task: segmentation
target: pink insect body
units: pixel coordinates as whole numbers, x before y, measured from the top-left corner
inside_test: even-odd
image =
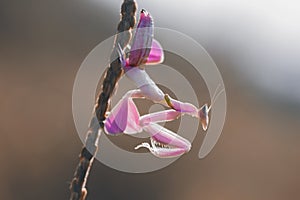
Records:
[[[153,39],[153,20],[151,16],[148,12],[143,9],[141,12],[139,21],[134,38],[134,42],[132,45],[129,57],[129,61],[128,65],[133,67],[134,66],[139,66],[146,63],[149,56]]]
[[[147,11],[143,10],[142,9],[140,18],[134,38],[130,54],[128,59],[124,59],[124,53],[119,49],[120,59],[124,66],[126,76],[133,81],[138,89],[134,90],[128,91],[108,115],[108,116],[105,122],[105,129],[106,133],[114,135],[123,133],[128,134],[135,134],[144,131],[150,134],[150,143],[143,143],[134,148],[137,149],[143,147],[148,149],[154,155],[161,158],[179,156],[189,151],[191,147],[191,143],[186,139],[158,124],[160,122],[170,121],[179,118],[182,114],[186,114],[199,118],[203,128],[205,131],[207,129],[208,121],[208,114],[209,110],[206,104],[200,109],[189,103],[184,103],[174,99],[163,93],[149,76],[144,69],[140,68],[141,65],[158,64],[164,61],[164,57],[163,50],[160,44],[153,37],[153,19]],[[137,108],[133,101],[133,98],[146,98],[166,106],[172,109],[140,116]]]

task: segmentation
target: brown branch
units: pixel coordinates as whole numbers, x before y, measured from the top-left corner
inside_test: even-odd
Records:
[[[124,33],[116,35],[115,42],[112,52],[111,57],[111,63],[106,72],[104,80],[102,84],[102,89],[98,97],[95,107],[94,113],[89,125],[86,138],[85,144],[82,149],[79,158],[79,163],[74,174],[74,177],[71,183],[70,188],[71,195],[69,200],[86,200],[87,190],[85,187],[88,177],[90,169],[97,152],[98,146],[98,141],[101,134],[104,130],[103,131],[105,117],[111,96],[112,96],[115,89],[118,81],[122,75],[123,72],[121,64],[119,59],[113,60],[112,59],[118,57],[117,52],[116,45],[120,44],[121,48],[125,48],[129,42],[132,36],[131,31],[135,24],[135,20],[136,4],[134,0],[124,0],[124,1],[121,7],[121,20],[118,25],[117,30],[118,33],[125,31]]]

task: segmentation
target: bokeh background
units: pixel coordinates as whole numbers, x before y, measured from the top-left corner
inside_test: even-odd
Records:
[[[300,187],[300,94],[299,90],[300,70],[300,51],[299,2],[290,0],[270,1],[235,1],[205,0],[201,1],[139,0],[139,8],[145,8],[153,15],[157,26],[178,30],[189,35],[202,44],[214,60],[223,76],[227,94],[227,116],[223,132],[215,148],[206,158],[199,160],[197,154],[205,134],[200,131],[193,143],[193,149],[170,166],[159,171],[145,174],[127,174],[111,169],[97,161],[94,163],[87,186],[89,190],[88,199],[186,199],[190,200],[203,199],[300,199]],[[0,134],[0,189],[1,199],[13,200],[22,199],[69,199],[68,187],[74,171],[82,144],[76,132],[72,116],[72,88],[76,73],[85,57],[97,44],[114,34],[119,18],[120,0],[115,1],[91,0],[81,1],[75,0],[71,1],[29,0],[25,1],[1,0],[0,5]],[[122,137],[126,140],[131,138]]]

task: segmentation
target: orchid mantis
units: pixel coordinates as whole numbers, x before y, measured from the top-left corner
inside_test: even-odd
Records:
[[[199,109],[189,103],[185,103],[171,98],[168,94],[164,94],[161,89],[157,86],[147,73],[141,66],[146,65],[150,65],[162,63],[164,59],[164,55],[163,50],[159,42],[153,39],[153,20],[150,14],[143,9],[141,12],[140,18],[133,41],[129,56],[126,58],[124,53],[120,47],[119,52],[120,60],[123,66],[126,76],[133,81],[138,89],[128,91],[113,109],[107,114],[107,118],[105,122],[105,133],[115,135],[120,133],[129,134],[136,134],[144,131],[150,134],[150,143],[143,143],[135,147],[136,150],[142,147],[146,148],[154,155],[162,158],[179,156],[189,151],[191,147],[191,143],[186,139],[158,124],[160,122],[164,122],[174,120],[184,114],[199,118],[201,124],[204,131],[206,131],[209,121],[208,115],[211,107],[206,104]],[[160,104],[170,108],[171,109],[140,116],[136,106],[133,101],[134,98],[146,98]]]

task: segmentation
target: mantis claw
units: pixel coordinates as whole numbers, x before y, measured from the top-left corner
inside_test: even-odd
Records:
[[[142,143],[136,146],[134,149],[137,150],[141,148],[147,148],[152,154],[156,154],[155,153],[153,149],[149,143],[143,142],[145,143]]]

